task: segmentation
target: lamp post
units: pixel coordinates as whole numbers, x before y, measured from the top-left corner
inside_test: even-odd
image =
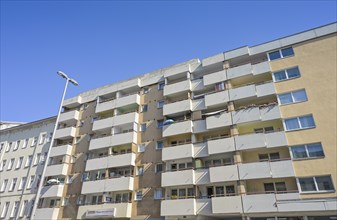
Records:
[[[44,161],[44,165],[40,179],[37,192],[33,206],[31,214],[31,220],[35,219],[35,215],[38,203],[39,203],[40,196],[44,181],[46,168],[47,168],[49,158],[51,149],[54,143],[54,139],[56,131],[58,126],[59,118],[61,113],[62,107],[66,92],[67,88],[69,82],[76,86],[78,86],[78,84],[75,80],[70,78],[64,73],[60,71],[58,71],[57,74],[66,80],[62,97],[57,116],[53,132],[50,144],[48,148],[47,154],[45,159]]]

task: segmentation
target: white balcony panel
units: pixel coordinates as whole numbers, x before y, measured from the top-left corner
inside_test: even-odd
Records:
[[[104,203],[106,204],[94,205],[89,205],[79,206],[77,214],[77,219],[84,219],[88,218],[93,219],[100,219],[105,218],[109,219],[116,218],[131,218],[132,207],[132,203]]]
[[[38,219],[45,220],[47,219],[54,220],[58,219],[59,209],[61,208],[39,208],[37,209],[35,214],[34,219]]]
[[[205,100],[204,98],[202,98],[198,99],[192,100],[192,111],[198,111],[206,109]]]
[[[134,94],[126,96],[118,98],[117,98],[113,100],[101,103],[98,103],[96,107],[96,113],[103,112],[109,110],[110,110],[121,107],[135,104],[139,105],[140,103],[140,96],[137,94]]]
[[[65,163],[61,163],[63,164],[51,165],[47,166],[45,176],[51,176],[64,175],[64,176],[68,174],[68,169],[69,165]]]
[[[273,82],[271,82],[267,83],[258,85],[256,85],[256,91],[257,97],[261,97],[269,95],[276,94],[276,92],[275,87]]]
[[[238,57],[246,55],[249,55],[250,53],[249,47],[247,46],[243,46],[245,47],[241,47],[233,50],[228,51],[224,53],[225,59],[227,60]]]
[[[161,203],[161,213],[160,211],[161,216],[185,216],[196,215],[196,200],[194,199],[183,199],[179,200],[163,200]]]
[[[54,157],[64,155],[71,155],[72,153],[72,149],[73,149],[72,145],[62,145],[60,146],[55,146],[51,148],[50,157]]]
[[[205,157],[209,156],[208,151],[208,149],[207,142],[200,142],[202,143],[197,143],[193,144],[194,152],[194,158],[198,158]]]
[[[79,111],[75,110],[73,111],[65,112],[60,114],[59,122],[63,122],[64,123],[72,121],[77,121],[79,118]]]
[[[74,127],[66,127],[68,128],[63,128],[57,129],[55,133],[55,137],[53,138],[58,139],[64,139],[71,138],[75,137],[76,133],[76,128]]]
[[[223,82],[227,80],[226,71],[227,70],[223,70],[218,72],[217,72],[206,75],[203,77],[204,81],[204,85],[206,86],[214,84],[221,82]]]
[[[214,214],[212,212],[212,204],[211,199],[196,199],[196,213],[199,215],[210,215]]]
[[[82,101],[82,97],[78,96],[75,97],[71,98],[70,98],[63,101],[62,106],[65,107],[70,108],[74,108],[81,105]]]
[[[139,114],[136,112],[132,112],[126,114],[114,116],[115,117],[110,117],[108,118],[95,121],[94,121],[92,130],[95,131],[113,127],[113,126],[117,126],[125,124],[134,123],[134,122],[138,123]]]
[[[288,144],[286,136],[284,131],[279,131],[281,132],[277,132],[269,133],[265,134],[266,144],[267,147],[270,148],[274,147],[287,146]]]
[[[179,122],[164,126],[163,129],[163,137],[165,137],[182,134],[188,133],[192,133],[192,121],[189,120],[185,121]]]
[[[83,182],[82,189],[82,194],[100,193],[105,192],[116,191],[129,190],[133,190],[134,177],[120,177],[118,178],[104,179],[100,180]]]
[[[277,194],[277,203],[279,212],[299,212],[322,211],[320,212],[329,211],[335,211],[336,213],[337,202],[336,198],[324,199],[311,199],[299,200],[299,194],[297,193],[290,193],[292,194]],[[282,195],[282,198],[278,198],[281,196]],[[286,196],[288,197],[283,197]]]
[[[196,120],[192,122],[193,126],[193,133],[200,133],[205,132],[207,131],[206,124],[206,120]]]
[[[226,197],[213,197],[212,200],[212,212],[215,214],[238,214],[242,213],[242,208],[241,197],[239,196],[230,196]]]
[[[63,196],[63,192],[64,186],[63,184],[59,184],[61,185],[56,185],[44,186],[41,191],[41,196],[42,198],[55,197],[61,197]]]
[[[173,115],[177,113],[186,112],[190,111],[192,107],[192,101],[189,99],[185,100],[184,100],[172,103],[166,104],[164,105],[163,110],[163,115]]]
[[[239,180],[238,174],[237,165],[229,165],[227,166],[209,167],[210,181],[212,183],[222,182],[229,181],[235,181]]]
[[[135,153],[129,153],[125,154],[117,155],[112,155],[105,157],[98,158],[87,160],[86,166],[85,170],[87,171],[103,169],[116,167],[131,166],[135,166],[135,160],[136,156]]]
[[[196,80],[192,80],[191,83],[191,91],[199,91],[204,89],[204,84],[203,79],[194,79]]]
[[[173,84],[167,85],[165,85],[164,90],[164,96],[170,96],[176,94],[186,93],[191,90],[191,81],[189,80],[184,80],[186,81],[178,82]]]
[[[183,65],[179,65],[172,67],[168,68],[165,70],[164,71],[164,77],[170,77],[178,75],[180,76],[181,75],[187,76],[187,72],[191,72],[190,65],[191,64],[181,64]]]
[[[272,173],[272,177],[275,178],[291,177],[295,176],[294,170],[293,168],[292,161],[290,160],[285,160],[283,161],[279,161],[271,162],[270,164]]]
[[[195,184],[198,185],[202,185],[209,184],[210,182],[210,178],[209,169],[198,169],[194,171],[195,173]]]
[[[166,147],[162,149],[162,160],[164,161],[175,160],[179,159],[192,158],[194,155],[193,144],[187,144],[183,145],[169,147]]]
[[[278,105],[271,105],[273,106],[263,107],[265,108],[260,108],[261,120],[264,121],[272,120],[281,118],[281,115],[280,110]]]
[[[228,79],[231,79],[243,76],[248,75],[253,73],[252,66],[251,64],[248,64],[244,65],[228,69],[227,71],[227,75]]]
[[[189,170],[176,171],[170,172],[166,172],[162,173],[161,179],[162,183],[162,187],[174,186],[193,185],[195,182],[195,177],[194,170],[191,169]]]
[[[244,150],[258,148],[267,146],[266,145],[265,138],[265,134],[261,133],[256,133],[258,134],[254,134],[240,135],[235,137],[235,141],[237,150]]]
[[[244,122],[256,121],[260,120],[260,111],[258,107],[256,108],[249,108],[232,112],[233,122],[233,124],[246,123]]]
[[[93,150],[97,149],[106,148],[111,146],[115,146],[132,143],[137,143],[137,133],[135,132],[131,132],[127,133],[123,133],[105,137],[93,139],[90,142],[89,146],[89,150]]]
[[[209,155],[224,153],[231,152],[235,151],[235,145],[233,136],[228,138],[224,138],[212,140],[208,140],[207,143],[208,147],[208,151]]]
[[[277,208],[275,205],[276,202],[274,194],[260,194],[258,195],[243,195],[242,198],[244,213],[254,213],[273,212],[277,212]]]
[[[245,86],[237,88],[231,89],[229,91],[229,96],[231,101],[247,98],[254,97],[256,96],[256,92],[255,85],[248,85],[250,86]]]
[[[259,63],[252,66],[253,70],[253,74],[256,75],[269,72],[271,71],[269,63],[269,61],[264,62],[260,63]]]
[[[206,125],[207,129],[211,129],[224,127],[232,125],[232,122],[231,113],[223,113],[216,115],[207,117],[206,120]]]
[[[221,54],[217,54],[210,57],[208,57],[202,60],[202,66],[204,67],[216,64],[221,64],[222,66],[222,62],[226,59],[224,57],[224,53],[219,53]]]
[[[224,105],[225,106],[229,100],[229,95],[228,90],[226,90],[224,91],[218,92],[211,94],[205,96],[205,103],[206,107],[213,107],[220,106]]]

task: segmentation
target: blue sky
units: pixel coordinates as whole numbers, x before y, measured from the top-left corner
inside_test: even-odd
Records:
[[[225,51],[246,45],[250,46],[334,22],[336,22],[336,1],[167,1],[163,2],[145,1],[1,1],[1,97],[0,121],[19,121],[28,122],[51,116],[56,114],[65,81],[56,75],[57,70],[61,70],[77,80],[81,84],[77,87],[70,85],[66,97],[72,97],[81,92],[192,59],[197,58],[201,59]]]

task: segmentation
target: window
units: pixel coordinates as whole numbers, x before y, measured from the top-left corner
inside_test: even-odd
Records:
[[[219,82],[221,83],[216,83],[215,86],[215,91],[221,91],[225,89],[224,82]]]
[[[298,67],[294,67],[292,68],[291,68],[279,71],[273,73],[273,78],[274,82],[276,82],[291,79],[300,77],[300,72]]]
[[[17,182],[17,178],[14,178],[11,183],[10,188],[9,186],[9,191],[13,191],[15,188]]]
[[[37,144],[38,138],[39,137],[34,137],[32,143],[31,142],[31,147],[35,146]]]
[[[164,145],[164,142],[162,141],[157,141],[156,144],[156,150],[160,150],[163,149]]]
[[[46,134],[41,134],[39,142],[40,146],[42,144],[44,144],[46,138]]]
[[[165,101],[164,103],[164,100],[161,100],[157,102],[157,107],[158,109],[162,109],[164,105]]]
[[[146,130],[147,124],[145,123],[141,124],[140,125],[140,130],[141,132],[145,132]]]
[[[7,170],[11,170],[13,166],[15,159],[13,158],[11,159],[10,160],[8,164],[7,169]]]
[[[20,145],[20,141],[16,141],[13,148],[13,151],[16,151],[19,147]]]
[[[323,149],[321,143],[311,143],[313,144],[309,144],[294,146],[292,146],[291,149],[292,158],[296,159],[311,158],[315,158],[324,157],[324,154]]]
[[[315,127],[315,125],[314,120],[312,115],[308,115],[306,116],[302,116],[293,118],[285,119],[284,122],[286,130],[287,131],[302,129],[306,129]]]
[[[157,123],[157,128],[162,128],[164,125],[164,120],[158,120]]]
[[[149,88],[143,88],[143,94],[145,94],[149,93]]]
[[[5,143],[1,143],[0,148],[0,152],[4,149],[5,145]]]
[[[19,185],[18,190],[21,190],[25,187],[26,183],[26,177],[22,177],[22,178]]]
[[[163,197],[163,192],[162,188],[157,188],[156,190],[155,188],[154,195],[154,199],[162,199]]]
[[[156,164],[155,168],[155,172],[158,173],[162,172],[163,170],[163,164],[161,163],[157,164]]]
[[[32,155],[29,155],[26,161],[25,166],[25,167],[29,167],[31,165],[33,157]]]
[[[62,206],[67,206],[69,203],[69,196],[68,196],[64,198],[63,198],[62,202]],[[100,204],[102,202],[102,198],[101,200]]]
[[[29,139],[27,139],[23,140],[22,150],[23,149],[25,149],[27,147]]]
[[[50,132],[48,136],[46,141],[47,141],[48,144],[51,140],[53,135],[53,132]]]
[[[10,217],[12,218],[16,217],[18,212],[19,206],[19,201],[15,201],[15,203],[14,203]]]
[[[137,191],[135,196],[135,200],[140,201],[138,200],[142,200],[142,191],[140,190],[141,191]]]
[[[6,163],[7,160],[3,160],[0,164],[0,171],[3,171],[4,167],[5,167]]]
[[[283,58],[286,57],[294,55],[294,52],[292,47],[287,47],[289,48],[286,48],[275,51],[268,53],[268,57],[270,61]]]
[[[163,90],[165,85],[165,83],[163,82],[161,83],[159,83],[158,86],[158,90]]]
[[[138,166],[136,171],[138,172],[136,174],[140,176],[142,176],[144,173],[144,166]]]
[[[319,192],[334,191],[334,188],[332,183],[331,176],[321,176],[317,177],[312,177],[302,178],[298,178],[298,183],[300,186],[301,192]]]
[[[30,178],[29,182],[27,186],[27,190],[28,189],[32,188],[35,178],[35,175],[32,175]]]
[[[19,215],[19,217],[23,217],[25,215],[27,207],[28,201],[29,200],[24,200],[24,201],[21,208]]]
[[[285,182],[277,182],[273,183],[264,183],[264,189],[266,193],[274,193],[275,191],[279,192],[283,192],[287,191]]]
[[[260,162],[263,161],[268,161],[279,160],[280,158],[280,156],[278,152],[274,152],[276,153],[262,154],[257,155],[259,156],[259,160]]]
[[[1,186],[1,190],[0,191],[3,192],[6,190],[8,182],[8,179],[4,179]]]
[[[148,110],[148,105],[146,104],[144,105],[142,105],[141,108],[141,112],[147,112]]]
[[[9,208],[10,202],[6,202],[1,213],[1,218],[5,218],[7,214]]]
[[[20,157],[17,162],[15,169],[20,169],[23,161],[23,157]]]
[[[295,91],[278,95],[278,98],[279,102],[281,105],[294,103],[303,102],[308,100],[307,97],[306,93],[304,89],[296,91]]]
[[[274,130],[273,126],[269,126],[271,127],[258,128],[254,129],[254,132],[257,133],[269,133],[274,132]]]
[[[33,165],[35,166],[39,163],[41,155],[39,152],[37,155],[36,153],[35,159]]]
[[[140,143],[142,144],[138,144],[138,152],[142,153],[143,152],[145,151],[145,147],[146,147],[145,143]]]
[[[6,148],[5,152],[9,152],[11,148],[13,143],[11,141],[6,147]]]

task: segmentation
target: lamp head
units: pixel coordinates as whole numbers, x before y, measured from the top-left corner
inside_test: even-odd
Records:
[[[78,82],[73,79],[69,79],[69,80],[73,85],[78,86]]]
[[[58,72],[56,73],[62,77],[67,79],[68,77],[66,74],[61,71],[57,71]]]

